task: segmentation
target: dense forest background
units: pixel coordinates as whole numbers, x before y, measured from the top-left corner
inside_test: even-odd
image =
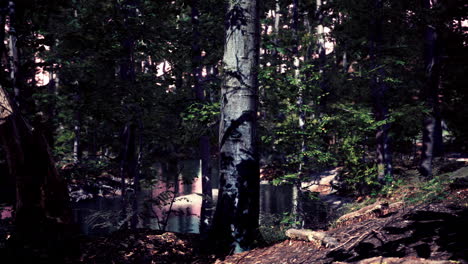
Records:
[[[83,186],[97,189],[103,174],[118,177],[122,196],[131,188],[133,193],[157,180],[158,170],[153,164],[160,162],[169,170],[177,171],[177,161],[201,159],[205,208],[211,208],[211,169],[220,157],[220,110],[227,76],[235,75],[223,68],[224,45],[227,41],[226,30],[245,27],[249,22],[237,1],[203,0],[148,1],[144,0],[97,0],[9,1],[1,0],[0,5],[0,54],[0,137],[0,183],[2,203],[16,206],[17,225],[25,234],[45,228],[43,224],[30,225],[31,217],[53,219],[57,222],[66,222],[71,219],[65,209],[70,193],[57,191],[67,183],[70,191]],[[258,32],[259,58],[254,70],[259,79],[256,96],[256,140],[261,179],[280,183],[291,183],[299,188],[302,182],[311,181],[310,175],[341,166],[340,178],[334,183],[342,194],[357,196],[378,193],[383,186],[393,183],[404,168],[417,167],[421,176],[432,177],[436,158],[466,156],[468,143],[468,63],[468,5],[462,0],[417,1],[355,0],[338,1],[306,0],[265,0],[258,3]],[[201,212],[208,219],[200,228],[202,233],[210,229],[212,208]],[[132,219],[123,213],[127,228],[133,226]]]

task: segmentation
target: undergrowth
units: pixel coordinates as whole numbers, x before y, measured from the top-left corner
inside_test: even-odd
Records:
[[[419,204],[439,202],[447,199],[450,194],[450,185],[454,182],[456,178],[468,178],[468,175],[459,175],[463,168],[460,164],[445,163],[447,164],[440,163],[440,167],[436,170],[440,173],[430,178],[421,177],[415,170],[407,170],[402,173],[391,180],[378,191],[376,191],[365,197],[361,197],[356,202],[345,205],[342,209],[342,215],[358,210],[366,206],[379,202],[383,202],[392,203],[402,201],[409,205],[415,205]],[[459,170],[447,172],[448,167],[454,168]],[[334,223],[330,224],[333,228]]]

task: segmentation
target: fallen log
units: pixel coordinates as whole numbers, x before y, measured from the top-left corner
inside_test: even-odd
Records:
[[[312,242],[318,245],[318,246],[322,245],[326,247],[335,247],[339,244],[337,240],[324,232],[319,231],[315,231],[307,229],[290,229],[285,232],[286,236],[293,240],[300,240]]]
[[[380,216],[384,214],[384,212],[388,210],[388,203],[377,202],[377,203],[372,204],[364,207],[356,211],[346,214],[342,216],[337,220],[337,224],[338,226],[342,226],[346,225],[351,222],[357,221],[361,221],[367,219]]]
[[[404,202],[397,202],[390,204],[386,202],[376,202],[376,203],[369,205],[358,210],[344,215],[339,218],[336,222],[337,226],[346,226],[353,223],[358,222],[369,219],[383,216],[393,212],[397,211],[404,206]]]

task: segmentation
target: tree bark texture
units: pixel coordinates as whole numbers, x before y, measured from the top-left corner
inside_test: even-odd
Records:
[[[4,90],[0,86],[0,142],[2,147],[5,151],[10,174],[15,178],[16,186],[16,203],[15,218],[16,228],[19,234],[24,238],[35,239],[35,235],[49,227],[58,224],[69,224],[71,221],[71,212],[69,206],[69,198],[66,184],[57,172],[48,143],[40,128],[34,128],[27,123],[23,117],[18,114],[16,108]]]
[[[217,206],[214,218],[213,234],[220,240],[220,244],[230,251],[237,252],[248,250],[258,235],[259,207],[259,166],[256,133],[258,85],[257,74],[259,58],[259,28],[258,1],[252,0],[229,0],[226,22],[226,38],[223,61],[223,80],[221,102],[220,141],[220,188]]]
[[[436,26],[430,23],[426,26],[425,33],[425,44],[424,51],[426,78],[426,83],[423,89],[422,94],[426,104],[430,109],[430,114],[424,119],[423,126],[422,151],[420,169],[420,173],[424,176],[432,176],[432,167],[433,157],[440,153],[442,137],[441,120],[438,95],[440,78],[440,43]],[[426,10],[430,10],[436,5],[438,1],[430,0],[424,0],[424,7]]]

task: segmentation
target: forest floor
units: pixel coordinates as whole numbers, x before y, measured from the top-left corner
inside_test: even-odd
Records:
[[[322,243],[288,240],[242,253],[229,256],[217,256],[199,252],[199,248],[210,246],[201,244],[199,236],[195,234],[180,234],[148,230],[128,231],[119,231],[106,237],[94,238],[85,238],[82,242],[81,255],[77,263],[196,263],[200,264],[211,263],[265,263],[362,263],[468,263],[468,167],[463,167],[457,177],[461,179],[453,181],[449,184],[441,185],[436,183],[424,184],[417,188],[413,185],[392,190],[393,193],[385,198],[366,199],[370,202],[400,205],[391,210],[387,210],[383,213],[375,213],[358,215],[336,223],[324,232],[339,243],[333,247],[325,247]]]

